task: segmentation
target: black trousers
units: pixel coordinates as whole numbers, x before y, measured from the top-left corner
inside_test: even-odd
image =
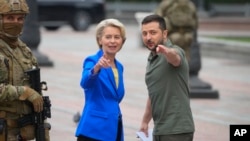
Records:
[[[85,136],[79,136],[78,138],[77,136],[77,141],[99,141]]]
[[[123,119],[119,118],[118,123],[118,129],[116,141],[121,141],[122,131],[123,125],[122,124],[122,120]]]
[[[121,140],[122,132],[122,126],[123,128],[122,124],[122,120],[120,119],[119,118],[118,125],[118,129],[116,141],[120,141]],[[94,139],[84,136],[79,136],[78,138],[77,136],[77,141],[101,141],[99,140]]]

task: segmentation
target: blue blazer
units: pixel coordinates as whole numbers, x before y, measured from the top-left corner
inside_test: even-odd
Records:
[[[97,74],[93,75],[93,69],[95,65],[102,56],[104,51],[100,50],[94,55],[90,56],[86,58],[83,64],[83,68],[82,77],[80,84],[84,90],[85,98],[85,103],[80,121],[79,122],[76,132],[76,137],[81,135],[89,137],[95,139],[103,141],[116,141],[116,139],[118,128],[118,119],[121,118],[121,112],[119,104],[123,98],[125,93],[123,79],[123,68],[122,64],[115,60],[115,63],[118,70],[119,79],[118,88],[116,86],[114,75],[111,67],[107,68],[102,68]],[[123,128],[122,131],[121,141],[124,141],[123,134]]]

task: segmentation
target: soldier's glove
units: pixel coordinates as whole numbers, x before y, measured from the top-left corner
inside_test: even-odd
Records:
[[[41,112],[43,109],[43,99],[41,95],[37,92],[31,88],[27,87],[24,87],[24,91],[23,94],[20,95],[19,100],[26,100],[30,101],[33,105],[35,113],[36,112]]]

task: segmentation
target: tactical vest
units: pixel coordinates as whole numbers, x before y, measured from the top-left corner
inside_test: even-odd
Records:
[[[11,48],[7,43],[0,39],[0,54],[2,57],[0,58],[4,59],[5,66],[2,67],[8,68],[7,69],[8,73],[8,83],[14,85],[25,85],[25,83],[23,81],[25,76],[24,75],[24,71],[25,71],[32,68],[33,66],[37,66],[37,64],[36,60],[32,55],[32,53],[30,49],[26,47],[26,46],[23,42],[19,40],[18,43],[18,47],[17,47],[14,49]]]

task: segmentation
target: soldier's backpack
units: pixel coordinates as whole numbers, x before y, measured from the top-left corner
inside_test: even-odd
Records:
[[[192,27],[195,28],[197,19],[196,19],[197,17],[193,15],[196,15],[196,9],[194,5],[191,1],[187,0],[174,0],[170,5],[166,11],[168,13],[165,13],[169,20],[171,24],[171,25],[176,26]]]

